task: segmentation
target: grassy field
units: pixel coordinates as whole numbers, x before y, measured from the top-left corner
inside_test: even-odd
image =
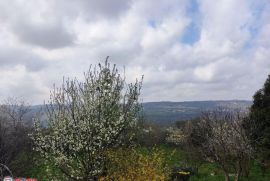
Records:
[[[222,172],[217,167],[212,164],[204,164],[200,166],[198,175],[192,176],[190,180],[191,181],[224,181],[224,177]],[[263,178],[261,170],[256,164],[252,164],[254,165],[251,168],[251,169],[249,177],[243,177],[239,180],[244,181],[270,181],[270,171],[268,171]],[[216,175],[212,176],[211,177],[211,172],[212,174],[214,169],[216,171]],[[231,176],[231,177],[233,181],[233,176]]]
[[[189,158],[188,154],[179,148],[171,147],[163,145],[162,146],[158,146],[158,148],[162,150],[166,153],[167,157],[167,162],[170,167],[178,166],[181,167],[187,167],[194,166],[196,163],[190,159]],[[224,177],[222,172],[217,165],[209,163],[203,163],[198,165],[198,173],[190,178],[190,181],[224,181]],[[259,166],[254,162],[251,167],[250,173],[248,177],[243,177],[239,180],[244,181],[270,181],[270,170],[269,168],[263,177],[262,172]],[[233,174],[231,174],[231,178],[233,181]]]
[[[159,146],[155,146],[158,150],[163,152],[167,165],[171,168],[176,167],[174,166],[181,167],[198,167],[198,172],[193,176],[191,176],[190,181],[224,181],[223,173],[220,168],[216,165],[211,163],[198,163],[198,160],[194,159],[194,157],[191,158],[189,154],[181,149],[180,148],[163,145]],[[33,169],[29,177],[34,177],[39,179],[37,180],[50,180],[48,176],[52,175],[59,180],[63,180],[62,175],[58,169],[52,165],[40,164],[40,166]],[[259,166],[254,162],[251,167],[250,173],[248,178],[244,177],[241,178],[240,181],[270,181],[270,169],[267,170],[264,177],[262,176],[262,172]],[[153,150],[153,146],[152,148],[140,147],[137,151],[145,155],[150,154]],[[231,180],[233,180],[233,174],[231,174]]]

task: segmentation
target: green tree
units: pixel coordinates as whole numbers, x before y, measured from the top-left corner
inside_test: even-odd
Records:
[[[125,84],[125,80],[118,72],[115,65],[111,67],[107,60],[104,65],[99,64],[96,68],[91,68],[86,72],[84,81],[70,80],[65,81],[60,88],[55,88],[51,94],[51,98],[47,107],[48,126],[45,130],[36,123],[34,137],[36,151],[56,165],[66,176],[68,180],[85,181],[96,180],[105,172],[105,153],[108,149],[125,144],[130,142],[134,136],[133,131],[138,121],[139,105],[138,100],[140,93],[141,85],[141,81],[137,81],[133,84]]]
[[[253,143],[257,148],[259,153],[262,165],[263,166],[267,166],[267,162],[269,165],[270,159],[270,75],[268,75],[268,77],[265,82],[262,88],[255,93],[253,97],[253,105],[251,106],[249,119],[246,121],[244,125],[246,129],[250,132],[250,137]]]

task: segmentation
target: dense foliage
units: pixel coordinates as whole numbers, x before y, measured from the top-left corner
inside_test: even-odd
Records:
[[[250,130],[252,134],[252,139],[256,145],[257,145],[261,148],[266,150],[263,150],[268,153],[264,156],[270,160],[270,74],[264,84],[263,88],[259,90],[254,94],[253,99],[253,105],[251,106],[250,115],[250,125],[248,125]]]
[[[15,98],[8,98],[0,107],[0,179],[1,181],[6,174],[15,176],[22,175],[29,175],[30,170],[33,164],[32,156],[32,144],[31,140],[28,135],[31,131],[31,125],[30,128],[28,124],[31,120],[31,116],[29,114],[30,109],[28,105],[22,100]],[[23,167],[20,165],[25,165]]]

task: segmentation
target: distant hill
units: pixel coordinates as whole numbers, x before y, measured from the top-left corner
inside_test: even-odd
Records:
[[[151,102],[143,103],[144,114],[147,121],[151,121],[157,123],[161,125],[170,125],[177,121],[191,119],[200,116],[201,112],[204,111],[213,109],[219,107],[226,107],[241,108],[246,109],[251,106],[252,102],[251,101],[239,100],[230,100],[228,101],[199,101],[177,102]]]
[[[148,121],[150,121],[164,126],[171,125],[176,121],[186,120],[198,117],[202,111],[210,110],[219,107],[225,107],[223,106],[230,107],[241,108],[245,109],[251,106],[252,102],[251,101],[235,100],[230,100],[228,101],[199,101],[177,102],[149,102],[143,103],[144,118]],[[36,105],[31,107],[31,113],[27,116],[31,117],[42,110],[44,111],[45,109],[44,105]],[[46,116],[43,114],[42,118],[45,125]]]

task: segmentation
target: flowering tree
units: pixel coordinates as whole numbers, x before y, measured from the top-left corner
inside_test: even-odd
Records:
[[[235,181],[238,181],[240,176],[249,164],[248,163],[252,155],[252,148],[249,140],[248,139],[247,134],[242,126],[243,121],[246,116],[245,112],[240,110],[227,108],[219,108],[212,111],[204,112],[200,119],[194,126],[190,133],[190,142],[198,148],[206,160],[217,163],[220,166],[224,173],[226,181],[229,181],[229,173],[232,167],[235,171]]]
[[[111,67],[107,60],[104,65],[99,64],[97,67],[91,68],[84,75],[84,81],[78,81],[77,79],[64,81],[60,88],[55,88],[51,93],[49,104],[47,104],[47,108],[48,126],[44,130],[37,123],[35,126],[35,132],[33,136],[36,151],[40,152],[42,156],[51,161],[68,177],[68,180],[95,180],[101,176],[104,171],[105,151],[109,148],[130,142],[134,135],[132,131],[136,125],[140,108],[138,101],[142,82],[137,80],[134,84],[125,85],[125,79],[122,78],[115,66]]]

